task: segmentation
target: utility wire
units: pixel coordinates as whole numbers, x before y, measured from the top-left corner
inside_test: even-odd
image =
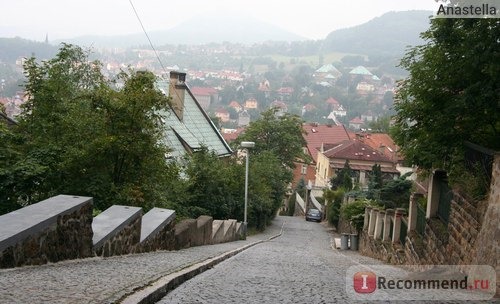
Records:
[[[155,48],[146,30],[132,2],[132,0],[129,0],[129,2],[140,24],[143,31],[149,42],[149,43],[155,54],[157,59],[166,75],[168,73],[161,60],[156,49]]]

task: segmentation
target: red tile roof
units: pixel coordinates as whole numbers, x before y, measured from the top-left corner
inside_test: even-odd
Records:
[[[324,155],[329,158],[356,160],[360,160],[376,162],[394,162],[386,156],[381,152],[360,141],[356,140],[344,140],[334,147],[324,152]]]
[[[287,109],[287,105],[283,102],[278,100],[273,101],[270,105],[272,107],[276,107],[282,109]]]
[[[374,149],[381,151],[388,157],[393,160],[402,160],[401,156],[396,153],[399,151],[399,147],[395,144],[393,140],[388,134],[384,133],[357,133],[350,137],[355,139],[361,141]]]
[[[237,139],[240,134],[246,129],[244,128],[239,128],[232,132],[228,133],[222,132],[222,135],[225,141],[229,143]]]
[[[236,101],[232,101],[229,103],[229,107],[236,109],[240,109],[243,107]]]
[[[229,113],[226,109],[222,108],[218,108],[215,112],[216,114],[229,115]]]
[[[193,94],[193,95],[210,96],[212,95],[217,94],[217,90],[213,88],[209,87],[192,87],[190,89]]]
[[[306,133],[304,137],[306,141],[309,153],[315,162],[317,161],[317,157],[318,151],[321,147],[322,144],[333,144],[350,139],[346,130],[343,126],[327,125],[307,124],[303,124],[303,129]]]
[[[352,170],[365,171],[372,171],[372,166],[368,165],[361,165],[351,164],[349,165]],[[344,168],[345,164],[344,160],[341,162],[330,162],[330,166],[335,169],[340,169]],[[397,169],[389,167],[382,166],[381,169],[382,172],[395,173],[400,173]]]
[[[291,87],[282,87],[278,89],[277,92],[281,94],[290,94],[294,92],[294,89]]]
[[[338,106],[339,102],[337,100],[332,97],[329,97],[326,101],[326,103],[331,104],[337,104]]]
[[[356,117],[352,119],[348,122],[355,124],[363,124],[364,122],[361,118],[357,117]]]
[[[303,105],[303,109],[305,109],[307,111],[311,111],[317,108],[316,107],[316,106],[312,104],[309,103],[307,104],[304,106]]]

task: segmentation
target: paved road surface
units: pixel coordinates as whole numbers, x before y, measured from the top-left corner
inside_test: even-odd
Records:
[[[163,298],[160,303],[293,303],[325,303],[350,302],[345,290],[346,271],[348,267],[357,263],[374,264],[380,264],[379,261],[362,256],[354,252],[342,252],[332,249],[330,245],[331,236],[320,223],[305,222],[303,218],[286,218],[283,235],[271,241],[257,245],[225,261],[204,273],[183,284]]]
[[[350,297],[346,291],[346,275],[348,267],[356,265],[374,265],[378,267],[383,264],[380,261],[363,256],[353,251],[342,251],[330,248],[332,234],[327,232],[322,224],[305,222],[303,218],[295,217],[282,217],[286,220],[282,236],[255,246],[217,265],[213,268],[186,282],[165,296],[159,303],[165,304],[170,303],[253,303],[258,304],[267,303],[302,303],[307,304],[330,303],[394,303],[390,302],[356,301],[355,295]],[[408,303],[443,303],[443,301],[408,301]],[[458,301],[448,301],[445,303],[462,303]],[[486,301],[481,303],[490,303],[493,301]],[[350,284],[353,278],[348,278]]]
[[[176,251],[162,251],[105,258],[92,258],[62,262],[38,266],[31,266],[9,269],[0,269],[0,304],[7,304],[18,303],[22,304],[53,303],[66,303],[70,304],[87,303],[113,303],[135,289],[140,288],[161,277],[186,267],[206,260],[256,241],[266,239],[279,233],[281,228],[280,220],[276,220],[264,233],[250,237],[246,241],[242,241],[213,245],[194,247]]]

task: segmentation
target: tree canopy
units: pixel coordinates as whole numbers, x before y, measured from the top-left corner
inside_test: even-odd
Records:
[[[427,44],[410,49],[400,64],[410,72],[410,76],[400,83],[397,93],[394,139],[401,149],[407,160],[423,168],[439,168],[448,169],[453,166],[453,156],[463,152],[463,142],[468,141],[497,150],[500,148],[500,45],[497,40],[500,35],[500,22],[496,19],[479,19],[432,19],[431,28],[422,34]]]
[[[169,169],[164,155],[169,150],[161,142],[162,130],[160,110],[167,110],[168,98],[154,87],[155,76],[147,72],[122,72],[116,81],[122,84],[121,90],[105,79],[101,72],[100,62],[89,62],[87,53],[82,48],[64,44],[55,58],[39,63],[33,57],[27,60],[24,67],[27,79],[25,86],[28,98],[18,125],[11,132],[2,131],[2,146],[7,147],[8,157],[0,159],[1,176],[0,195],[6,211],[59,194],[85,195],[94,197],[94,205],[102,210],[113,204],[135,205],[149,208],[164,201],[165,171]]]
[[[352,190],[353,186],[352,179],[354,173],[350,166],[349,161],[350,160],[346,160],[342,169],[338,171],[336,175],[332,177],[330,181],[331,185],[331,189],[334,190],[340,188],[345,189],[343,190],[348,191]]]
[[[237,154],[223,159],[205,148],[186,156],[182,162],[173,163],[166,158],[169,148],[163,139],[165,126],[161,114],[169,110],[169,99],[155,87],[156,78],[151,72],[123,71],[116,79],[108,80],[102,75],[100,61],[88,61],[88,53],[76,46],[63,44],[58,54],[51,60],[39,62],[34,58],[28,59],[25,64],[27,101],[17,126],[9,128],[0,122],[0,215],[58,194],[93,196],[95,209],[103,210],[114,204],[139,206],[147,210],[153,207],[164,207],[176,210],[179,218],[194,217],[204,214],[220,219],[243,219],[245,162]],[[284,199],[287,188],[292,179],[291,167],[295,159],[302,156],[303,137],[300,118],[289,115],[276,118],[274,111],[269,111],[249,127],[246,140],[256,141],[256,149],[250,152],[248,224],[262,230],[276,214]]]
[[[308,159],[303,151],[303,147],[307,144],[303,136],[302,121],[298,116],[286,113],[281,116],[276,115],[278,109],[270,109],[261,113],[261,117],[258,121],[251,122],[245,132],[238,137],[237,144],[243,141],[251,141],[255,142],[255,148],[252,149],[252,154],[259,154],[265,151],[271,151],[282,163],[290,168],[294,167],[294,162],[298,159]]]

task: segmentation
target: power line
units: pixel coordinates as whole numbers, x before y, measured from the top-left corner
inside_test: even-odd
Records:
[[[129,2],[140,24],[143,31],[149,42],[149,43],[155,54],[157,59],[166,75],[168,73],[161,60],[160,59],[160,58],[157,51],[154,46],[145,28],[131,0],[129,0]]]

